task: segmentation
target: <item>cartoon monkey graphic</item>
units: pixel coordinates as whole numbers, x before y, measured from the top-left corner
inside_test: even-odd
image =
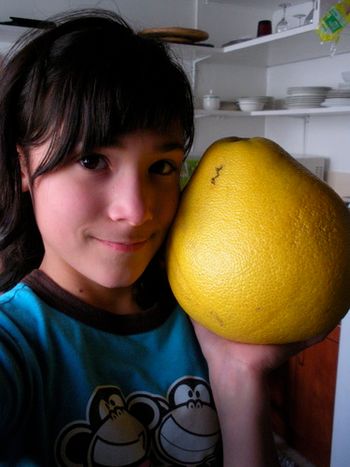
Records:
[[[119,388],[114,386],[97,387],[92,396],[88,408],[88,421],[79,421],[66,426],[61,432],[56,445],[56,455],[59,465],[66,467],[100,467],[104,466],[115,467],[144,467],[152,465],[193,466],[215,466],[221,439],[219,425],[210,388],[205,380],[189,376],[179,379],[170,387],[166,398],[148,393],[136,392],[125,398]]]
[[[108,387],[98,387],[93,396],[89,409],[89,422],[75,422],[67,426],[61,433],[56,444],[56,455],[59,465],[70,467],[76,466],[89,467],[105,466],[126,467],[151,465],[146,461],[149,448],[149,437],[147,429],[128,411],[126,402],[119,388],[112,386]]]

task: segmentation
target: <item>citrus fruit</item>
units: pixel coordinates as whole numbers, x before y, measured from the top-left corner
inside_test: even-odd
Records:
[[[350,306],[350,214],[340,197],[325,183],[312,174],[275,143],[263,138],[243,139],[232,137],[216,141],[208,148],[183,193],[178,212],[168,239],[166,261],[169,281],[174,294],[180,305],[192,318],[217,334],[232,340],[249,343],[285,343],[304,340],[332,329],[345,314]]]

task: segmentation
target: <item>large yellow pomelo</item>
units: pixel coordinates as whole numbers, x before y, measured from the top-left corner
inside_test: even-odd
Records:
[[[340,197],[323,182],[306,170],[278,145],[264,138],[241,139],[232,137],[216,141],[205,153],[183,194],[177,215],[169,236],[167,248],[167,269],[171,287],[179,303],[192,318],[221,336],[246,343],[284,343],[308,339],[333,328],[345,314],[350,306],[350,215]]]

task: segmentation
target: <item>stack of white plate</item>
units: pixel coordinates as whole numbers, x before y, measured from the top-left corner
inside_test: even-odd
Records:
[[[285,107],[289,109],[298,108],[310,108],[321,107],[322,102],[324,101],[326,97],[328,92],[331,88],[330,87],[312,86],[298,86],[296,87],[289,87],[287,90],[287,96],[285,99]]]
[[[346,106],[350,106],[350,86],[346,87],[341,87],[333,89],[331,89],[327,94],[327,98],[323,101],[322,105],[323,107]]]

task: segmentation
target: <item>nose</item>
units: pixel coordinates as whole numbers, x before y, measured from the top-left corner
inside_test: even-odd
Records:
[[[108,205],[108,214],[110,219],[114,221],[124,221],[133,226],[141,225],[153,218],[154,203],[155,199],[150,181],[146,180],[139,174],[125,174],[117,179],[111,188],[111,196]]]

